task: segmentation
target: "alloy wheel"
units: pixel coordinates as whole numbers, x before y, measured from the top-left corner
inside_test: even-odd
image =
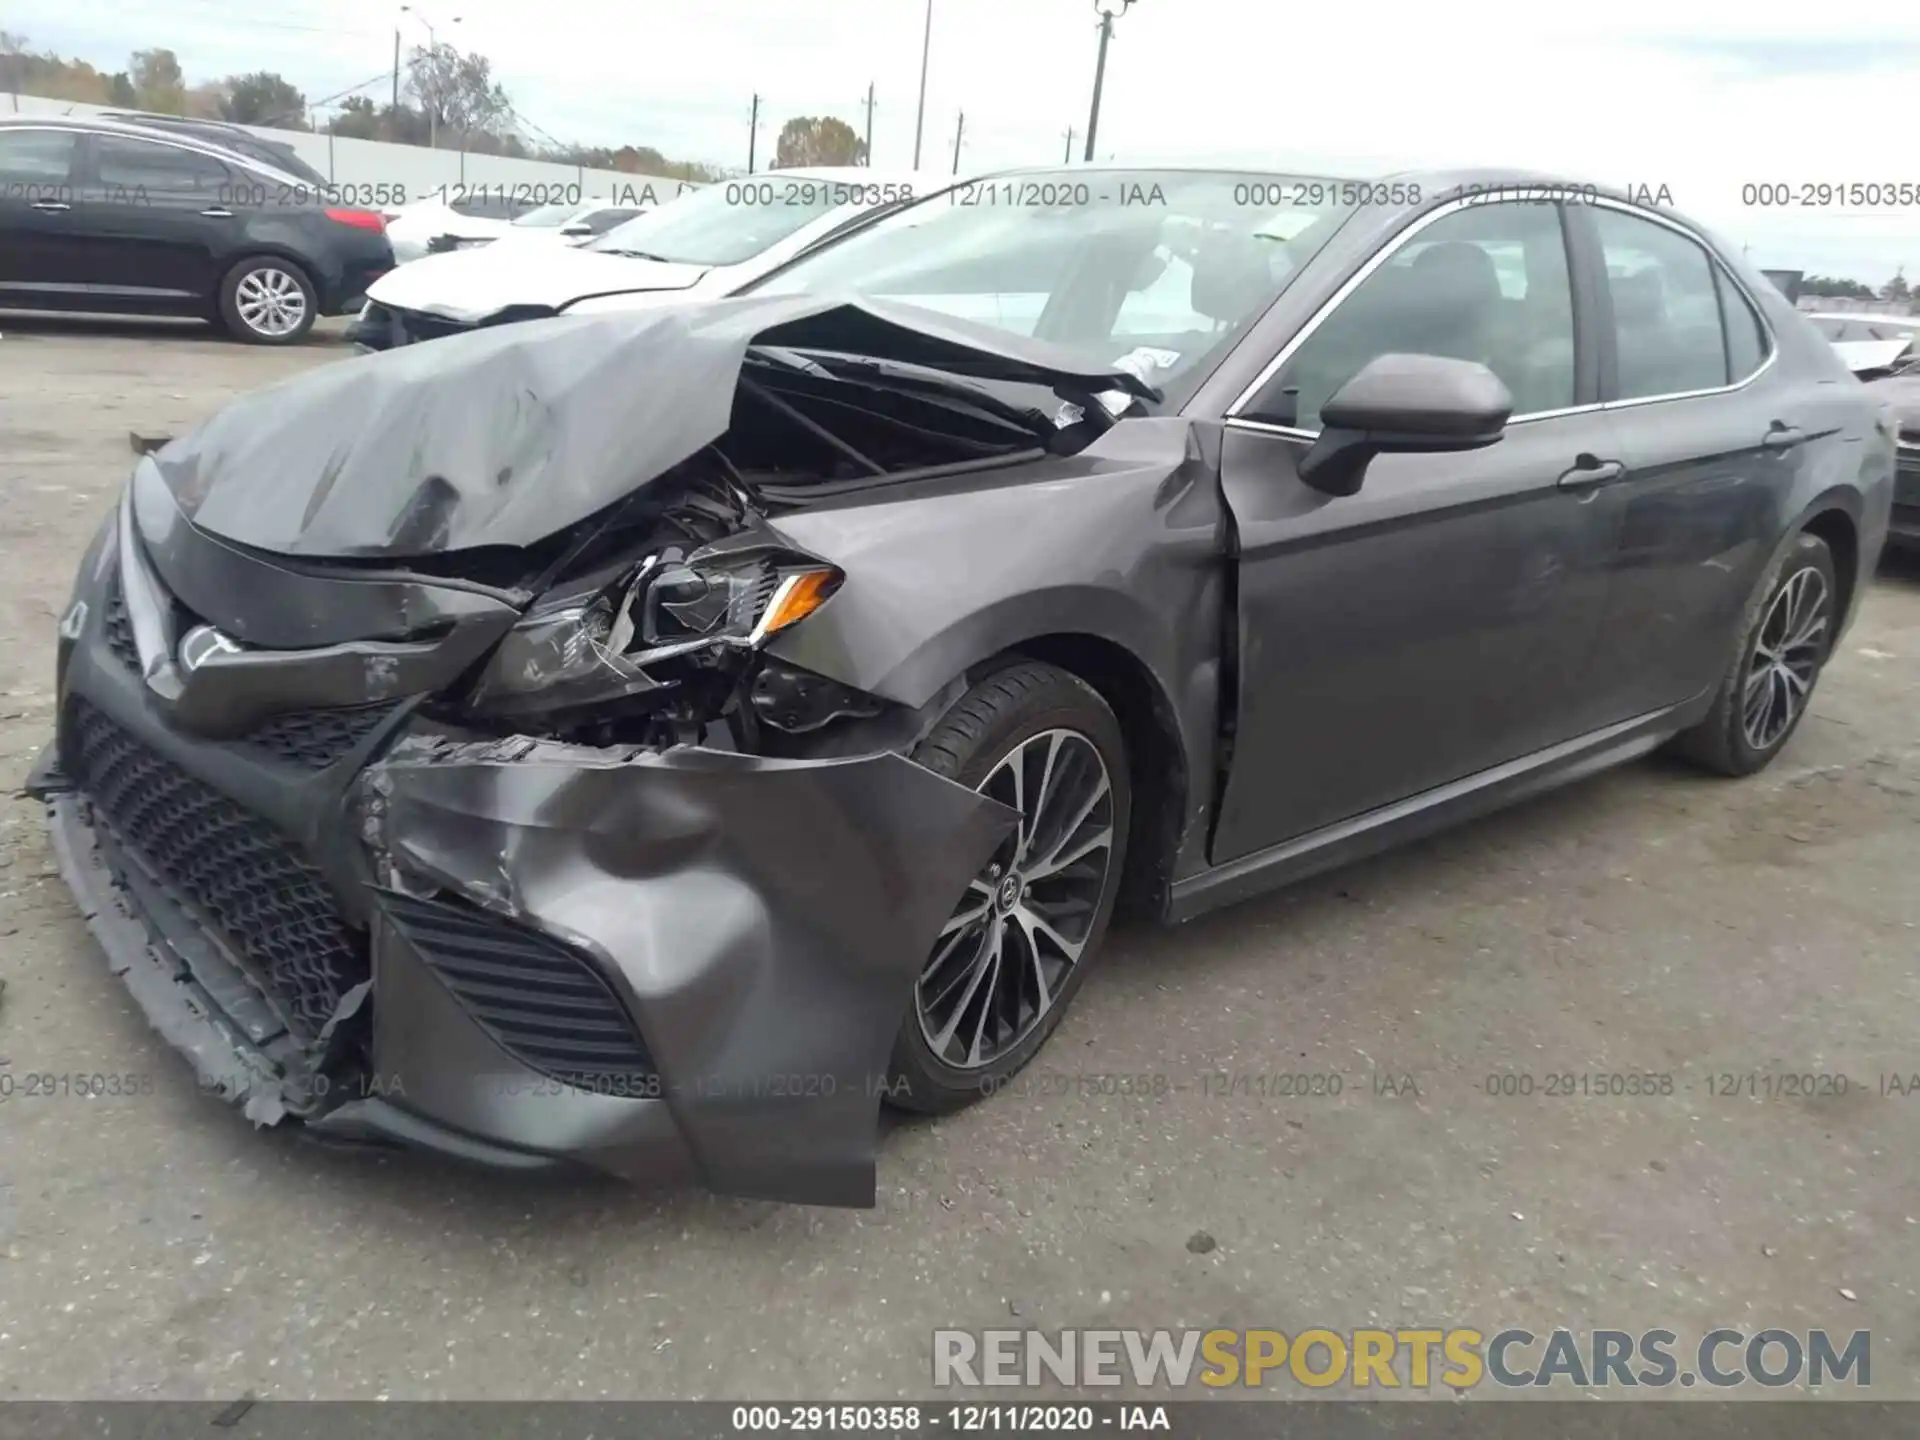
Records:
[[[1021,813],[1018,826],[968,888],[936,940],[916,988],[916,1008],[923,1036],[935,1057],[953,1069],[976,1070],[993,1063],[1025,1040],[1054,1007],[1091,935],[1114,857],[1114,797],[1105,761],[1092,741],[1074,730],[1052,729],[1029,737],[1002,759],[976,788]]]
[[[263,336],[277,338],[293,333],[305,320],[308,303],[299,280],[287,271],[269,266],[252,269],[240,279],[235,289],[235,308],[248,328]]]
[[[1829,585],[1819,571],[1810,567],[1796,572],[1776,591],[1757,635],[1744,684],[1742,722],[1744,739],[1755,751],[1764,751],[1780,740],[1804,708],[1824,653],[1831,614]]]

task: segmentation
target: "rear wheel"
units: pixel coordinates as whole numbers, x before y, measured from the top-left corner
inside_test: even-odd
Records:
[[[317,298],[312,285],[298,265],[276,256],[258,256],[238,262],[222,281],[219,294],[220,317],[228,330],[244,342],[267,345],[288,345],[301,340],[312,327],[317,315]]]
[[[1020,811],[1020,824],[961,895],[921,969],[909,1012],[896,1039],[889,1077],[890,1098],[904,1108],[936,1114],[955,1110],[982,1097],[1023,1067],[1049,1038],[1096,955],[1112,912],[1124,860],[1131,799],[1126,750],[1118,722],[1098,693],[1068,672],[1037,663],[1019,663],[989,675],[963,696],[914,752],[917,762]]]
[[[1833,643],[1838,622],[1838,591],[1831,551],[1820,537],[1803,533],[1763,580],[1748,607],[1739,639],[1708,716],[1673,742],[1675,751],[1718,773],[1740,777],[1760,771],[1782,749],[1803,718],[1815,684]]]

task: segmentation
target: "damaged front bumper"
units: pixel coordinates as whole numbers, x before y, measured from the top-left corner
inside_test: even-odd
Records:
[[[577,1161],[642,1183],[695,1183],[733,1195],[816,1204],[871,1205],[878,1114],[891,1046],[921,966],[956,898],[1015,821],[1012,811],[890,752],[827,760],[777,759],[703,748],[590,747],[537,739],[477,740],[444,733],[391,699],[350,721],[318,712],[273,716],[237,736],[190,733],[134,667],[112,566],[94,566],[62,641],[60,734],[29,787],[48,801],[58,863],[112,965],[162,1036],[188,1056],[204,1086],[241,1105],[257,1123],[295,1122],[322,1138],[415,1145],[506,1168]]]

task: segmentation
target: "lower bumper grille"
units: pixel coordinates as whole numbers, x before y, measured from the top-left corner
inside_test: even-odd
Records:
[[[386,892],[379,897],[388,918],[473,1017],[507,1053],[544,1075],[581,1088],[597,1089],[614,1080],[625,1082],[620,1094],[644,1093],[629,1082],[654,1076],[653,1062],[625,1007],[591,964],[566,946],[534,930],[502,921],[471,907]]]
[[[103,623],[105,641],[110,651],[120,663],[137,673],[141,669],[137,645],[117,569],[108,581],[105,613]]]
[[[293,712],[273,717],[242,737],[242,743],[263,750],[276,759],[291,762],[311,770],[322,770],[348,754],[397,709],[395,704],[384,703],[356,708]]]
[[[119,837],[173,892],[203,913],[271,995],[288,1024],[303,1040],[315,1039],[347,991],[371,974],[367,947],[344,923],[335,897],[322,875],[277,830],[158,754],[87,701],[76,698],[69,712],[64,762],[78,786],[111,824]]]

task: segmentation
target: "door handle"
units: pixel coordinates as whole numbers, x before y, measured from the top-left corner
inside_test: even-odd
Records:
[[[1626,466],[1618,460],[1602,461],[1589,454],[1581,454],[1576,459],[1575,466],[1560,475],[1557,482],[1559,488],[1575,491],[1592,489],[1621,479],[1626,473]]]
[[[45,212],[61,212],[68,211],[72,208],[69,203],[53,200],[38,200],[31,202],[31,208]]]
[[[234,212],[226,208],[217,206],[204,209],[199,212],[200,216],[215,218],[231,218]]]
[[[1782,451],[1793,448],[1803,443],[1809,438],[1805,432],[1776,420],[1761,441],[1763,446],[1771,450]]]

